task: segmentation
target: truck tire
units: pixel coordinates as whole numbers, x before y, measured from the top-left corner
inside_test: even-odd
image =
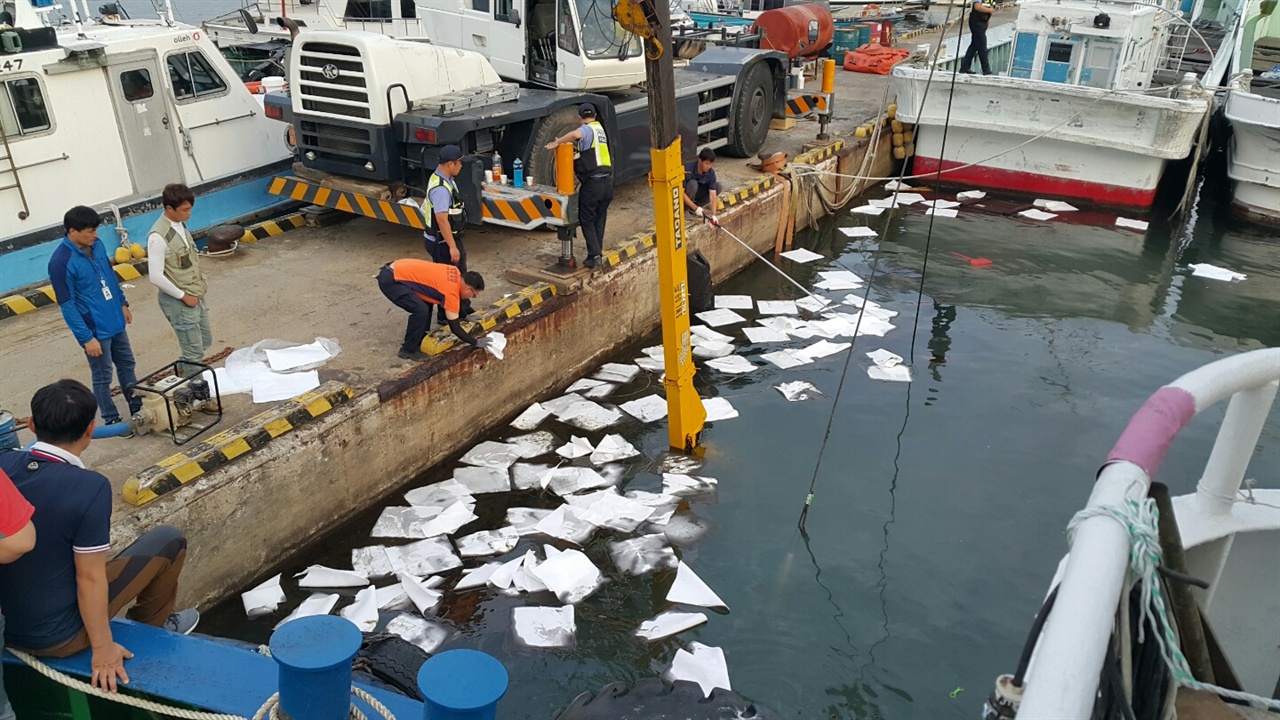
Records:
[[[533,177],[539,184],[555,186],[555,171],[554,152],[545,148],[548,143],[580,126],[581,124],[576,106],[566,106],[555,111],[542,120],[532,137],[532,146],[525,170],[527,176]]]
[[[772,77],[766,62],[757,62],[746,72],[730,109],[729,143],[725,148],[725,154],[735,157],[752,157],[764,146],[773,115],[772,100],[774,94]]]

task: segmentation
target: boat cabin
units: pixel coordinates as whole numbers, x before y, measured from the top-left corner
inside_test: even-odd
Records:
[[[1156,6],[1124,3],[1039,0],[1031,0],[1020,5],[1009,72],[1011,77],[1099,88],[1140,90],[1149,87],[1166,45],[1166,29],[1169,15]]]

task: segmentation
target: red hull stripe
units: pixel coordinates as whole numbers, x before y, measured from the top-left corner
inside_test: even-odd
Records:
[[[957,170],[950,170],[963,163],[916,156],[913,164],[912,175],[923,175],[938,172],[940,163],[943,170],[949,170],[942,176],[945,183],[1009,191],[1040,196],[1078,198],[1105,205],[1138,208],[1146,208],[1152,205],[1156,193],[1155,189],[1142,189],[1040,175],[1034,173],[981,166],[972,166]]]

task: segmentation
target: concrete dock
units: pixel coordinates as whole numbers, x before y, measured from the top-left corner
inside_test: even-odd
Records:
[[[659,322],[656,256],[647,228],[653,227],[652,192],[643,178],[620,187],[610,210],[606,248],[619,249],[610,268],[559,276],[549,272],[561,250],[554,231],[472,227],[465,236],[470,268],[485,275],[486,289],[475,303],[509,339],[505,360],[458,347],[419,363],[395,356],[407,316],[379,293],[373,275],[388,260],[424,256],[419,232],[362,217],[323,228],[305,227],[242,245],[230,258],[206,258],[214,358],[270,337],[305,344],[320,336],[338,340],[343,351],[320,370],[321,390],[299,401],[255,406],[248,395],[226,396],[222,424],[180,448],[165,434],[95,441],[83,459],[108,476],[117,492],[112,541],[118,549],[155,523],[175,524],[188,534],[191,549],[182,580],[182,603],[204,605],[234,592],[341,522],[374,504],[422,472],[470,448],[481,434],[508,421],[532,402],[551,397],[618,348],[652,331]],[[795,162],[846,174],[865,167],[871,175],[888,176],[895,166],[887,132],[876,147],[851,136],[854,128],[884,113],[889,77],[836,71],[836,100],[830,140],[816,144],[817,120],[801,118],[792,130],[770,132],[765,149],[787,151]],[[29,399],[37,388],[63,377],[89,382],[89,367],[54,305],[0,319],[0,406],[21,417],[29,413]],[[724,225],[762,254],[773,251],[782,213],[794,210],[797,230],[824,213],[815,182],[799,183],[790,209],[785,179],[751,170],[746,161],[721,157],[715,166],[731,204],[719,215]],[[177,343],[157,304],[154,288],[143,276],[124,287],[135,318],[129,332],[141,375],[176,359]],[[718,282],[753,262],[753,255],[714,228],[690,219],[688,244],[706,254]],[[124,501],[121,491],[132,477],[153,481],[162,492],[138,506]],[[835,179],[836,189],[848,198],[863,189]],[[909,39],[908,45],[939,40],[937,31]]]

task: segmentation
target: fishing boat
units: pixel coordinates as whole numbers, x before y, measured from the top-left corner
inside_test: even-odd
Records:
[[[7,38],[0,59],[0,220],[0,294],[45,279],[48,259],[63,234],[62,215],[74,204],[88,205],[105,214],[107,224],[99,232],[109,246],[145,242],[146,232],[161,213],[159,193],[167,183],[182,182],[198,195],[189,229],[195,232],[269,211],[283,202],[265,191],[270,177],[288,169],[291,156],[285,124],[265,117],[261,102],[241,82],[202,30],[173,21],[171,10],[161,19],[129,19],[113,13],[91,21],[83,0],[74,24],[54,25],[48,13],[55,7],[40,0],[20,0],[6,3],[20,50]]]
[[[1001,676],[985,710],[987,720],[1016,718],[1173,717],[1196,718],[1275,717],[1259,710],[1280,711],[1280,700],[1273,699],[1277,687],[1280,593],[1276,593],[1275,552],[1280,545],[1280,489],[1254,489],[1245,477],[1280,384],[1280,349],[1270,348],[1228,357],[1192,371],[1158,390],[1135,414],[1104,462],[1086,507],[1068,525],[1069,554],[1060,562],[1015,673]],[[1176,435],[1197,416],[1228,399],[1227,407],[1194,493],[1170,498],[1167,488],[1153,482]]]
[[[1224,114],[1230,125],[1232,134],[1228,152],[1228,175],[1233,183],[1233,206],[1242,215],[1272,224],[1280,222],[1280,20],[1275,12],[1276,0],[1252,0],[1248,4],[1235,36],[1233,66],[1235,73],[1229,81],[1224,106]]]
[[[1211,100],[1189,72],[1173,85],[1157,85],[1152,78],[1177,48],[1169,25],[1181,21],[1176,3],[1166,0],[1163,4],[1070,0],[1030,0],[1020,4],[1010,60],[993,75],[954,74],[931,67],[924,53],[895,67],[891,76],[901,121],[916,125],[913,175],[942,171],[944,183],[1076,199],[1114,206],[1141,208],[1151,206],[1167,163],[1188,157],[1197,143]]]

